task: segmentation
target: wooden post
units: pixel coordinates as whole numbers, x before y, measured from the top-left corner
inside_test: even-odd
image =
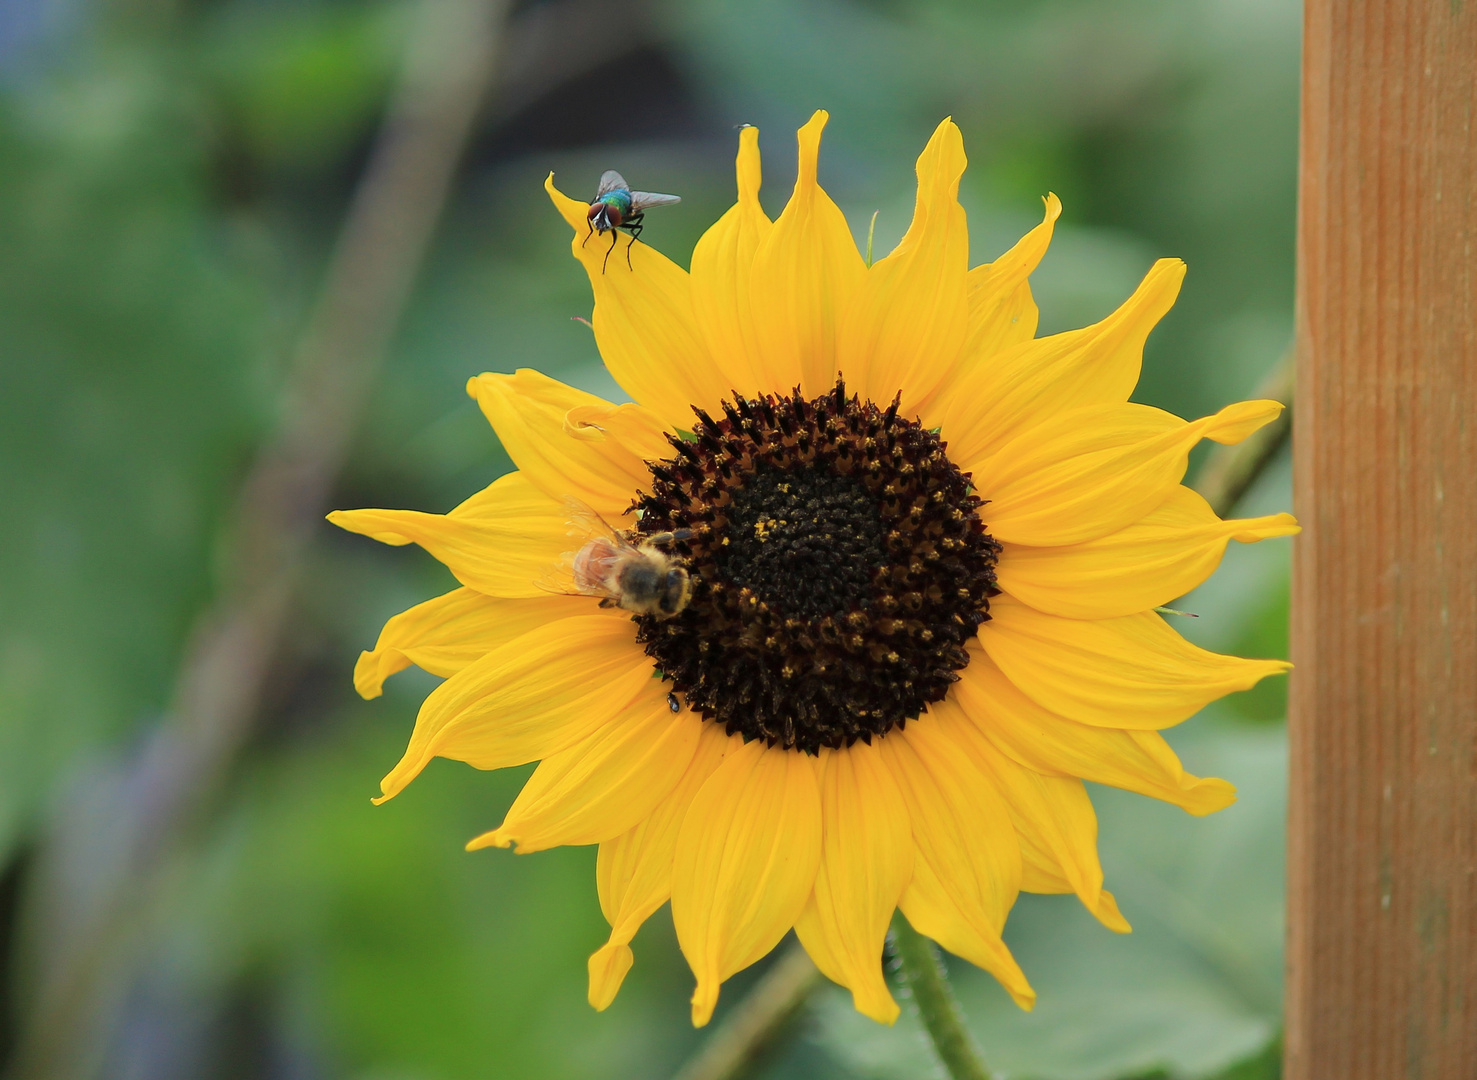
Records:
[[[1295,501],[1306,530],[1297,542],[1294,589],[1286,1080],[1474,1080],[1477,1076],[1477,3],[1472,0],[1306,0],[1299,235]]]

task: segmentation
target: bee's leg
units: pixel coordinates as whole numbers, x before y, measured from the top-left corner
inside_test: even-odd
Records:
[[[617,242],[619,232],[615,229],[611,229],[612,240],[602,265],[602,274],[604,274],[607,267],[609,258]]]
[[[604,597],[599,602],[599,607],[608,609],[609,608],[613,608],[618,606],[618,602],[614,599],[610,597]]]
[[[692,539],[696,534],[694,530],[687,528],[653,534],[645,538],[645,543],[653,545],[660,545]]]

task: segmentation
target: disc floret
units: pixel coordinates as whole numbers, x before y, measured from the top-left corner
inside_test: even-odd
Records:
[[[681,545],[694,586],[687,610],[666,621],[638,616],[638,640],[691,708],[743,737],[809,753],[868,741],[919,716],[929,702],[941,701],[969,658],[964,646],[987,617],[1000,546],[986,533],[969,477],[949,460],[939,436],[898,415],[897,402],[884,409],[851,395],[840,381],[831,393],[809,400],[800,394],[726,400],[719,420],[698,409],[691,438],[671,438],[674,456],[651,464],[653,491],[637,498],[642,533],[691,529],[692,537]]]

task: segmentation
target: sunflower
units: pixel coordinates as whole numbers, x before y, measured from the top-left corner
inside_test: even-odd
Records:
[[[589,237],[588,205],[545,184],[594,290],[593,330],[607,368],[635,403],[613,404],[531,370],[476,376],[468,386],[517,468],[443,516],[402,510],[338,511],[329,520],[389,544],[417,543],[446,565],[462,586],[392,618],[354,671],[358,692],[374,698],[388,676],[412,664],[446,679],[424,701],[404,756],[382,781],[382,801],[394,797],[437,755],[487,770],[540,762],[500,825],[468,848],[599,844],[596,887],[612,933],[589,961],[589,1002],[608,1007],[632,963],[632,937],[668,899],[681,948],[696,977],[692,1022],[708,1022],[725,979],[766,955],[792,928],[824,974],[849,989],[860,1012],[885,1023],[898,1016],[880,961],[894,909],[943,947],[989,971],[1024,1009],[1035,994],[1000,936],[1018,892],[1073,893],[1111,931],[1130,930],[1103,882],[1086,780],[1124,788],[1206,815],[1234,801],[1231,784],[1187,774],[1159,731],[1289,665],[1213,654],[1187,642],[1154,610],[1206,579],[1228,545],[1297,532],[1290,514],[1224,522],[1181,479],[1200,439],[1233,444],[1278,415],[1278,402],[1241,402],[1194,422],[1130,401],[1146,336],[1174,302],[1185,266],[1160,260],[1125,304],[1096,325],[1039,339],[1028,276],[1045,253],[1061,204],[1048,195],[1043,221],[996,261],[969,269],[966,219],[956,194],[966,162],[958,127],[944,120],[918,159],[915,217],[896,249],[868,266],[841,211],[816,182],[823,111],[798,131],[799,172],[789,204],[774,222],[761,209],[758,131],[743,129],[737,157],[738,201],[697,243],[688,272],[643,243],[611,261]],[[612,574],[635,559],[654,572],[665,606],[589,586],[592,551]],[[550,592],[549,581],[569,576],[571,547],[585,564],[585,585]]]

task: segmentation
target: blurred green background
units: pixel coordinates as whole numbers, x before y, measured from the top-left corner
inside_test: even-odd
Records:
[[[529,365],[614,397],[587,328],[589,289],[539,185],[549,169],[578,196],[607,168],[685,201],[648,217],[645,239],[684,264],[699,234],[731,201],[735,124],[759,125],[771,216],[794,178],[793,131],[817,106],[830,109],[821,176],[862,236],[875,209],[879,252],[907,227],[914,157],[942,115],[961,123],[972,162],[962,188],[975,262],[990,260],[1040,217],[1040,195],[1055,190],[1066,206],[1052,250],[1033,279],[1045,334],[1100,318],[1127,295],[1156,256],[1181,255],[1191,267],[1179,304],[1151,338],[1138,399],[1194,416],[1246,395],[1286,349],[1291,330],[1299,4],[1279,0],[530,0],[507,15],[508,52],[331,504],[444,511],[509,467],[463,385],[470,374]],[[417,5],[399,0],[0,0],[0,865],[0,1054],[14,1053],[66,904],[34,886],[59,839],[78,891],[111,854],[106,823],[136,791],[109,782],[142,754],[167,702],[191,622],[219,587],[228,509],[277,411],[284,372],[389,94]],[[607,932],[593,892],[594,849],[464,854],[464,840],[498,823],[527,769],[488,775],[442,760],[391,805],[371,807],[378,779],[397,758],[431,677],[408,671],[373,703],[353,696],[349,672],[386,617],[452,585],[447,572],[418,550],[386,548],[323,526],[270,678],[267,706],[212,794],[206,820],[150,900],[157,922],[116,1000],[96,1075],[143,1080],[420,1080],[668,1077],[702,1040],[686,1023],[690,981],[664,911],[636,939],[637,965],[613,1008],[597,1015],[584,1003],[585,959]],[[1096,788],[1107,880],[1137,932],[1121,939],[1096,926],[1070,898],[1022,897],[1006,935],[1041,996],[1035,1014],[1018,1013],[992,981],[955,962],[958,989],[987,1059],[1011,1077],[1068,1080],[1275,1076],[1281,985],[1284,782],[1283,687],[1232,697],[1169,735],[1193,771],[1229,777],[1243,800],[1211,820]],[[757,1066],[755,1076],[894,1080],[938,1075],[914,1021],[878,1029],[828,989]],[[1286,655],[1287,541],[1232,551],[1216,578],[1181,604],[1201,617],[1178,625],[1203,645],[1250,655]],[[1243,516],[1289,507],[1288,465],[1278,462],[1239,508]],[[763,966],[727,986],[719,1020]]]

